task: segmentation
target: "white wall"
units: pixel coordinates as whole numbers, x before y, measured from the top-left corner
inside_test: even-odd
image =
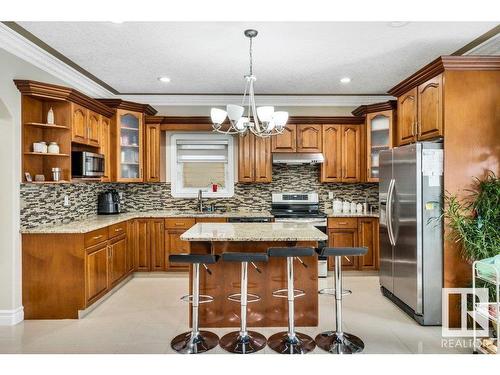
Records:
[[[1,173],[0,184],[0,325],[8,325],[15,324],[23,319],[21,288],[21,259],[19,225],[19,188],[21,168],[21,96],[12,79],[29,79],[58,84],[65,84],[63,82],[28,63],[0,49],[0,153],[0,169]]]

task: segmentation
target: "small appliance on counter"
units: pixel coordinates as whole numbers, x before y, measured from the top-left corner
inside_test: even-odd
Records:
[[[120,200],[119,193],[115,190],[110,190],[103,192],[99,193],[98,198],[98,215],[105,215],[116,214],[120,213]]]

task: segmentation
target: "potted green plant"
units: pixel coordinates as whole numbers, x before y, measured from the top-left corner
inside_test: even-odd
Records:
[[[446,194],[445,199],[446,204],[443,215],[449,230],[449,238],[459,244],[462,256],[469,263],[494,257],[500,255],[500,180],[492,171],[488,171],[484,179],[474,178],[473,188],[468,190],[468,195],[461,200],[455,195]],[[490,301],[496,301],[496,289],[493,284],[479,281],[477,287],[488,288]],[[469,304],[472,305],[472,299]]]

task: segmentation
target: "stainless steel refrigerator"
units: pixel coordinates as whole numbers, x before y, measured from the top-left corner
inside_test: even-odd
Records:
[[[379,188],[380,220],[380,283],[383,294],[390,299],[422,325],[441,325],[441,297],[443,282],[443,225],[440,219],[443,197],[443,154],[442,143],[422,142],[379,152],[380,178]]]

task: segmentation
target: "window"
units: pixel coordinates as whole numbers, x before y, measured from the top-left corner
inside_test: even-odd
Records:
[[[171,172],[171,193],[173,197],[184,197],[193,198],[198,196],[198,192],[201,188],[204,197],[230,197],[234,195],[234,164],[233,137],[229,135],[206,133],[179,133],[171,136],[170,140],[171,150],[170,164]],[[212,191],[212,184],[217,184],[217,192]]]

